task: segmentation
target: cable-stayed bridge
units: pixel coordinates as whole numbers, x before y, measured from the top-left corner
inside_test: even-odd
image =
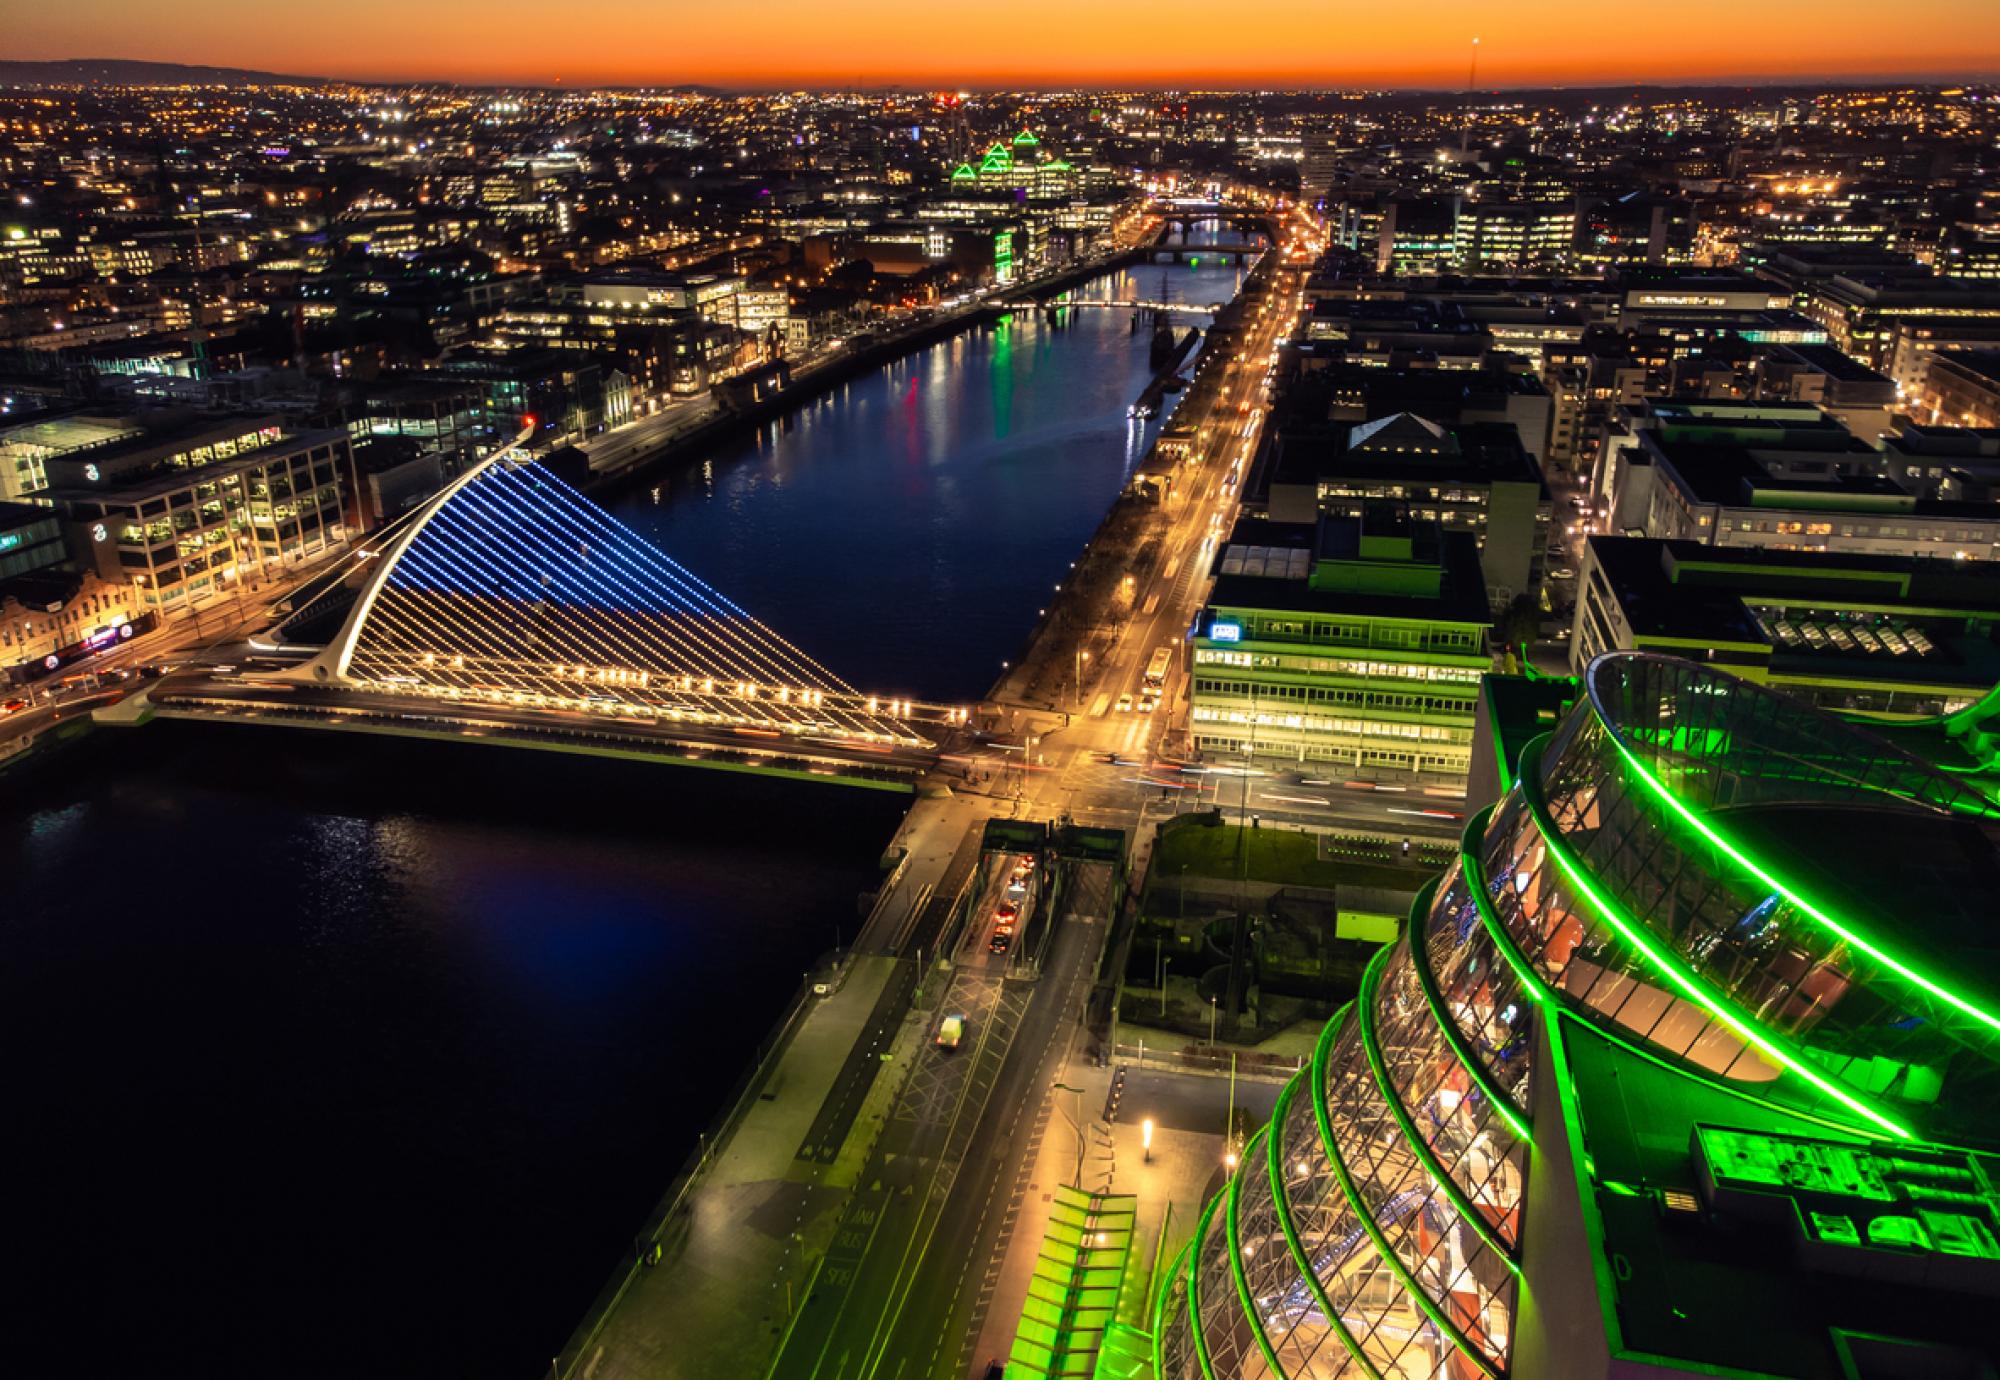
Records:
[[[940,745],[968,721],[968,709],[858,690],[523,452],[515,442],[460,476],[373,550],[337,634],[300,666],[202,685],[166,684],[155,698],[168,710],[256,703],[291,718],[324,716],[360,727],[387,714],[400,723],[469,728],[482,736],[583,734],[647,745],[682,744],[697,757],[723,749],[729,757],[860,763],[917,772],[930,766]]]

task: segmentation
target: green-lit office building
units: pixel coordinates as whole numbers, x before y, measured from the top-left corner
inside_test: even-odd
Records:
[[[1566,713],[1501,726],[1507,793],[1468,822],[1458,862],[1417,897],[1404,935],[1386,947],[1243,1153],[1159,1287],[1150,1340],[1159,1380],[1282,1376],[1390,1380],[1621,1380],[1703,1376],[1860,1380],[1993,1377],[2000,1347],[1991,1311],[2000,1286],[2000,943],[1995,808],[1980,794],[1860,727],[1717,669],[1657,655],[1616,653],[1590,663]]]
[[[1287,761],[1374,776],[1412,774],[1462,781],[1470,759],[1477,685],[1491,664],[1487,648],[1489,611],[1474,537],[1373,504],[1360,517],[1323,517],[1314,524],[1241,519],[1217,555],[1212,596],[1196,627],[1192,655],[1191,726],[1195,747],[1207,756]]]

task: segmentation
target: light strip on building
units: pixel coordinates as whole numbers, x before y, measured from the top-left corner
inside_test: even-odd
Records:
[[[1333,1333],[1368,1380],[1384,1379],[1348,1329],[1340,1312],[1331,1302],[1293,1222],[1290,1200],[1283,1183],[1282,1133],[1289,1115],[1291,1101],[1308,1071],[1302,1070],[1284,1085],[1270,1122],[1280,1138],[1280,1155],[1271,1155],[1267,1144],[1266,1160],[1271,1181],[1274,1210],[1294,1262]]]
[[[1654,941],[1647,927],[1628,916],[1598,890],[1549,817],[1541,794],[1540,755],[1551,735],[1544,734],[1529,743],[1522,754],[1519,788],[1550,856],[1554,858],[1568,881],[1627,943],[1650,963],[1656,972],[1752,1046],[1867,1121],[1901,1139],[1917,1140],[1916,1133],[1812,1066],[1805,1056],[1797,1053],[1738,1011]]]
[[[1419,1130],[1392,1082],[1374,1028],[1374,1001],[1385,960],[1394,950],[1394,945],[1384,945],[1364,972],[1357,1001],[1357,1027],[1367,1061],[1384,1103],[1427,1174],[1451,1202],[1455,1211],[1513,1273],[1519,1275],[1512,1248],[1504,1242],[1462,1188],[1453,1178]]]
[[[1237,1171],[1231,1176],[1224,1219],[1227,1245],[1235,1288],[1255,1341],[1274,1377],[1286,1375],[1268,1338],[1263,1319],[1249,1288],[1244,1268],[1238,1221],[1238,1210],[1241,1184],[1255,1153],[1268,1154],[1268,1126],[1259,1130],[1246,1146]]]
[[[1895,958],[1811,903],[1704,820],[1663,783],[1648,766],[1621,741],[1614,730],[1607,733],[1633,774],[1670,810],[1726,856],[1836,936],[1917,987],[1999,1033],[2000,1017],[1987,1011]]]
[[[1497,949],[1530,999],[1545,1006],[1558,1005],[1556,994],[1528,960],[1493,909],[1478,846],[1483,840],[1494,806],[1487,806],[1471,817],[1461,838],[1461,874],[1485,928]]]
[[[1200,1266],[1212,1219],[1223,1201],[1224,1194],[1217,1194],[1209,1203],[1198,1222],[1188,1255],[1187,1280],[1188,1315],[1197,1361],[1205,1380],[1216,1380],[1203,1329],[1199,1283]]]
[[[1445,1339],[1492,1380],[1500,1380],[1504,1373],[1439,1307],[1437,1303],[1421,1285],[1390,1244],[1380,1224],[1364,1203],[1334,1139],[1326,1096],[1325,1059],[1343,1019],[1337,1016],[1324,1030],[1314,1052],[1312,1086],[1313,1108],[1329,1163],[1354,1216],[1375,1247],[1381,1259],[1399,1281],[1406,1294]],[[1351,1017],[1351,1006],[1341,1014]]]
[[[1159,1377],[1167,1376],[1164,1352],[1167,1322],[1167,1307],[1172,1291],[1172,1280],[1177,1276],[1185,1278],[1185,1263],[1200,1242],[1198,1236],[1185,1244],[1167,1272],[1167,1285],[1158,1289],[1154,1305],[1152,1335],[1152,1355],[1154,1374]]]
[[[1459,1030],[1429,968],[1427,952],[1423,946],[1412,944],[1409,949],[1410,963],[1435,1020],[1453,1054],[1485,1098],[1494,1105],[1518,1140],[1532,1141],[1532,1122],[1497,1083]],[[1412,906],[1406,933],[1421,932],[1440,880],[1433,877],[1419,892]]]

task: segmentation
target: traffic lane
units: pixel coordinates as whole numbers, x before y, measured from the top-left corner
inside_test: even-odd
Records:
[[[1036,894],[1034,877],[1030,876],[1015,895],[1014,876],[1019,864],[1033,861],[1023,854],[1000,854],[989,878],[976,899],[956,960],[976,970],[997,976],[1006,971],[1010,963],[1012,945],[1023,919],[1031,913]],[[1001,931],[1003,917],[1006,921],[1007,947],[999,950],[992,948],[993,940]],[[1002,908],[1012,906],[1012,914],[1002,917]]]
[[[132,690],[121,683],[120,688],[65,696],[61,699],[11,712],[0,717],[0,742],[25,737],[34,737],[64,721],[84,717],[93,709],[116,703]]]
[[[994,1255],[1009,1203],[1000,1197],[1017,1181],[1043,1100],[1059,1076],[1075,1016],[1080,1013],[1091,961],[1104,932],[1100,924],[1080,923],[1072,916],[1062,921],[1051,958],[1000,1077],[973,1134],[972,1145],[954,1191],[943,1207],[927,1251],[917,1264],[915,1281],[893,1326],[882,1376],[889,1380],[956,1375],[961,1349],[968,1339],[981,1281]]]
[[[901,1094],[860,1179],[868,1187],[847,1210],[853,1212],[879,1190],[865,1237],[851,1232],[845,1218],[828,1255],[816,1273],[798,1320],[772,1373],[814,1380],[854,1380],[875,1373],[871,1363],[912,1270],[921,1270],[924,1250],[937,1217],[933,1190],[963,1112],[956,1096],[920,1099],[913,1080]],[[945,1092],[966,1095],[983,1081],[988,1089],[982,1111],[989,1107],[1017,1043],[1013,1024],[1003,1031],[998,1014],[1001,983],[982,983],[996,1000],[987,1003],[975,1045],[952,1056],[933,1049],[923,1051],[941,1062],[948,1059],[961,1078]],[[912,1121],[900,1114],[906,1105],[916,1105],[920,1120]]]
[[[542,710],[461,702],[450,712],[438,710],[436,701],[278,681],[219,680],[197,671],[182,671],[153,682],[155,702],[171,708],[176,697],[222,700],[262,714],[320,714],[337,719],[357,712],[375,717],[409,721],[443,732],[476,738],[488,729],[518,728],[545,736],[576,736],[680,746],[695,752],[730,752],[913,772],[928,770],[936,761],[935,751],[883,745],[878,749],[843,745],[830,739],[770,737],[691,725],[670,728],[640,720],[612,719],[576,711]]]

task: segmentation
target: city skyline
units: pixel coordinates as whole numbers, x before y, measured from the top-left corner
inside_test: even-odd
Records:
[[[837,23],[799,0],[777,0],[750,36],[735,12],[611,4],[571,18],[553,33],[533,24],[529,10],[446,0],[410,8],[372,0],[331,10],[286,12],[281,24],[239,0],[227,0],[201,13],[133,13],[107,0],[85,0],[18,19],[11,54],[16,61],[119,60],[214,65],[331,79],[571,86],[700,84],[741,90],[885,86],[963,88],[1076,87],[1462,89],[1471,78],[1475,38],[1481,88],[1647,84],[1967,79],[2000,70],[2000,12],[1969,0],[1921,0],[1894,13],[1853,0],[1821,4],[1809,30],[1778,9],[1751,11],[1706,0],[1627,26],[1578,27],[1550,6],[1504,15],[1468,0],[1448,0],[1419,15],[1286,17],[1281,42],[1270,23],[1239,23],[1197,0],[1166,0],[1139,13],[1027,0],[1001,22],[949,28],[895,0],[864,0],[842,9]]]
[[[1887,21],[1855,4],[1637,9],[1622,29],[1529,6],[1329,17],[1204,6],[890,5],[560,9],[436,0],[253,14],[238,0],[176,20],[84,0],[15,27],[0,69],[0,841],[0,1069],[18,1125],[0,1205],[22,1260],[14,1368],[91,1374],[560,1380],[1677,1380],[1696,1373],[1815,1380],[2000,1376],[1981,1300],[2000,1290],[2000,517],[2000,75],[1993,18],[1962,0],[1919,0]]]

